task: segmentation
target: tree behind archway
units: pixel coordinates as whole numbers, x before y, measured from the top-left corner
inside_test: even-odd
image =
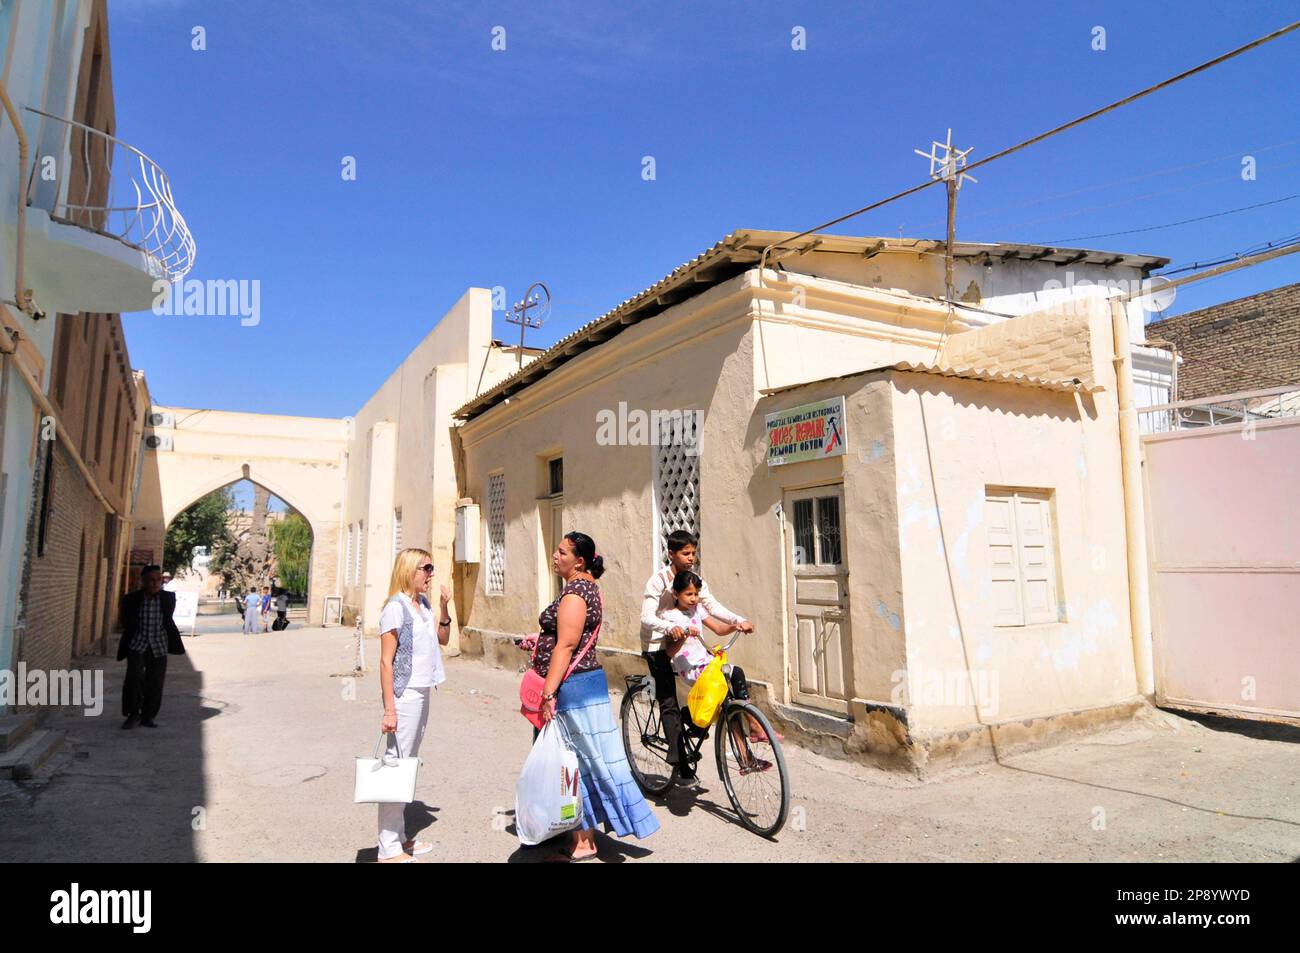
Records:
[[[284,519],[270,527],[271,542],[281,587],[296,595],[306,594],[312,543],[311,529],[305,518],[296,512],[290,512]]]
[[[167,529],[164,545],[163,569],[178,577],[190,572],[196,547],[206,547],[210,555],[230,545],[226,514],[233,504],[233,496],[230,487],[223,487],[204,496],[178,515]]]

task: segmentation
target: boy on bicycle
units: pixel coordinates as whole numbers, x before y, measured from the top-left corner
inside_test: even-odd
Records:
[[[650,669],[664,727],[668,749],[668,762],[674,766],[673,781],[677,783],[693,783],[697,777],[686,758],[680,711],[671,659],[665,648],[681,642],[687,635],[686,629],[663,618],[663,614],[675,607],[677,601],[671,585],[678,572],[695,569],[697,547],[695,535],[680,529],[668,535],[667,542],[670,564],[652,575],[646,584],[641,615],[641,639],[643,655]],[[723,623],[729,623],[746,633],[753,633],[753,625],[719,603],[701,579],[697,600],[711,617]]]

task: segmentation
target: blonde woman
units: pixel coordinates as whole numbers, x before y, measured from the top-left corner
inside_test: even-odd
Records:
[[[381,637],[380,682],[384,708],[381,729],[388,737],[388,752],[394,756],[417,757],[427,720],[430,692],[445,679],[440,649],[450,638],[449,590],[440,586],[439,614],[435,620],[426,594],[435,572],[429,551],[409,547],[398,554],[393,568],[388,599],[381,614],[379,626]],[[382,803],[378,805],[378,860],[382,863],[411,863],[416,855],[431,852],[432,844],[406,839],[403,803]]]

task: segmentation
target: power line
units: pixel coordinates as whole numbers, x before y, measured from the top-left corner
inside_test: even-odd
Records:
[[[1157,273],[1159,277],[1163,277],[1220,265],[1263,250],[1291,247],[1300,239],[1300,232],[1281,239],[1258,243],[1243,251],[1217,256],[1215,260],[1205,261],[1198,260],[1181,267]]]
[[[1292,139],[1250,150],[1249,153],[1235,152],[1191,163],[1157,169],[1141,175],[1089,185],[1065,192],[1053,194],[967,214],[965,220],[979,219],[1005,212],[1034,206],[1090,192],[1133,183],[1202,167],[1230,159],[1240,159],[1244,154],[1257,155],[1300,143],[1300,139]],[[944,220],[934,219],[915,226],[921,228],[942,224]],[[1187,188],[1222,181],[1217,179],[1195,184]],[[1020,222],[998,227],[1008,228],[1027,223]],[[1289,163],[1284,169],[1297,163]],[[1150,193],[1156,195],[1166,193]]]
[[[1062,244],[1067,242],[1088,240],[1140,233],[1174,227],[1283,203],[1300,197],[1300,192],[1285,197],[1265,202],[1209,214],[1179,221],[1159,225],[1114,232],[1070,237],[1047,242],[1042,242],[1037,244],[1049,245]]]
[[[1299,20],[1251,42],[1130,95],[966,166],[963,171],[969,172],[1068,130],[1213,67],[1300,28]],[[927,179],[926,181],[799,233],[765,248],[760,258],[759,268],[760,276],[770,249],[792,242],[933,186],[944,179]]]
[[[1208,186],[1239,182],[1239,176],[1235,175],[1206,180],[1149,193],[1125,197],[1115,201],[1080,207],[1063,213],[1038,217],[1034,219],[1002,224],[997,226],[1000,230],[1006,230],[1084,215],[1092,212],[1119,207],[1126,207],[1134,203],[1186,192]],[[1276,169],[1288,169],[1300,165],[1300,161],[1278,165]]]

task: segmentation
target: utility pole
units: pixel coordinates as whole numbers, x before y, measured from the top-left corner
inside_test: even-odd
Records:
[[[528,327],[540,328],[550,312],[551,295],[544,282],[534,282],[528,289],[522,300],[516,303],[506,315],[506,322],[520,324],[520,339],[518,357],[520,371],[523,365],[525,332]],[[536,310],[530,313],[530,308]]]
[[[951,129],[948,128],[946,142],[932,141],[932,147],[928,153],[915,148],[914,153],[930,160],[930,177],[936,181],[941,180],[945,182],[947,201],[947,227],[945,247],[945,297],[947,304],[947,315],[943,332],[936,353],[936,359],[947,334],[948,324],[954,312],[955,289],[953,282],[953,266],[955,246],[955,212],[958,191],[965,180],[977,182],[975,178],[962,171],[973,147],[962,150],[953,148],[951,141]]]

